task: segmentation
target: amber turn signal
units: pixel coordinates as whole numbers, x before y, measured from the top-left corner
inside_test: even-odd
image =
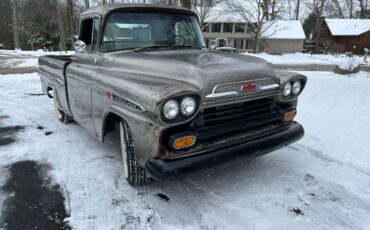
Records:
[[[196,137],[193,135],[189,135],[191,136],[187,136],[179,138],[174,141],[174,148],[177,150],[186,148],[190,147],[195,144],[196,140]]]
[[[296,115],[296,111],[292,111],[285,113],[284,120],[284,121],[288,122],[289,121],[293,121]]]

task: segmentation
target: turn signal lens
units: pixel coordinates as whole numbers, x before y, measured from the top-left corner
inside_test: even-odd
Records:
[[[196,140],[196,137],[193,135],[190,136],[182,137],[175,140],[174,143],[174,148],[177,150],[186,148],[190,147],[195,144]]]
[[[284,117],[284,121],[288,122],[289,121],[293,121],[296,115],[296,111],[289,111],[291,112],[287,112]]]

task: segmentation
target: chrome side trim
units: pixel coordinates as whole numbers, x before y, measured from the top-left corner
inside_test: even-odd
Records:
[[[267,90],[271,90],[279,88],[279,84],[274,84],[270,85],[262,86],[260,89],[264,91]]]
[[[210,94],[205,97],[207,98],[216,98],[229,96],[238,95],[238,92],[234,91],[228,91],[230,92],[214,93]]]
[[[113,100],[128,107],[132,109],[140,112],[144,112],[146,111],[144,107],[139,104],[128,99],[123,98],[116,95],[111,96],[113,97],[112,100]]]

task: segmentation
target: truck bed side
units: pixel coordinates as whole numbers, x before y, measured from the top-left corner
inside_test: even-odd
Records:
[[[63,111],[72,116],[69,106],[67,85],[65,73],[66,68],[72,61],[72,56],[43,56],[45,57],[40,57],[38,61],[39,65],[39,73],[42,85],[42,90],[46,93],[51,89],[53,90],[54,96],[59,103]]]

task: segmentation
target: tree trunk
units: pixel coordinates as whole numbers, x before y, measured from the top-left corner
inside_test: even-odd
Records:
[[[258,47],[259,40],[258,35],[254,35],[253,38],[254,43],[253,44],[253,53],[258,53],[259,51],[259,45]]]
[[[20,49],[19,34],[18,27],[19,29],[18,20],[18,0],[13,0],[13,32],[14,48],[16,49]]]
[[[296,10],[295,14],[296,12],[296,16],[295,19],[298,20],[299,20],[300,6],[300,0],[297,0]]]
[[[263,12],[264,17],[265,15],[266,20],[269,20],[269,10],[268,12],[269,4],[269,0],[263,0],[263,2],[262,7],[261,5]],[[260,7],[259,5],[258,7]]]
[[[84,0],[85,5],[85,9],[86,9],[90,8],[89,0]]]
[[[71,42],[71,49],[73,49],[74,37],[74,26],[73,17],[73,13],[74,7],[73,9],[73,4],[72,0],[67,0],[67,10],[68,16],[69,30]]]
[[[58,26],[60,41],[60,46],[61,50],[63,50],[67,51],[66,48],[66,44],[64,31],[64,27],[61,14],[58,3],[58,0],[54,0],[55,7],[57,14]]]

